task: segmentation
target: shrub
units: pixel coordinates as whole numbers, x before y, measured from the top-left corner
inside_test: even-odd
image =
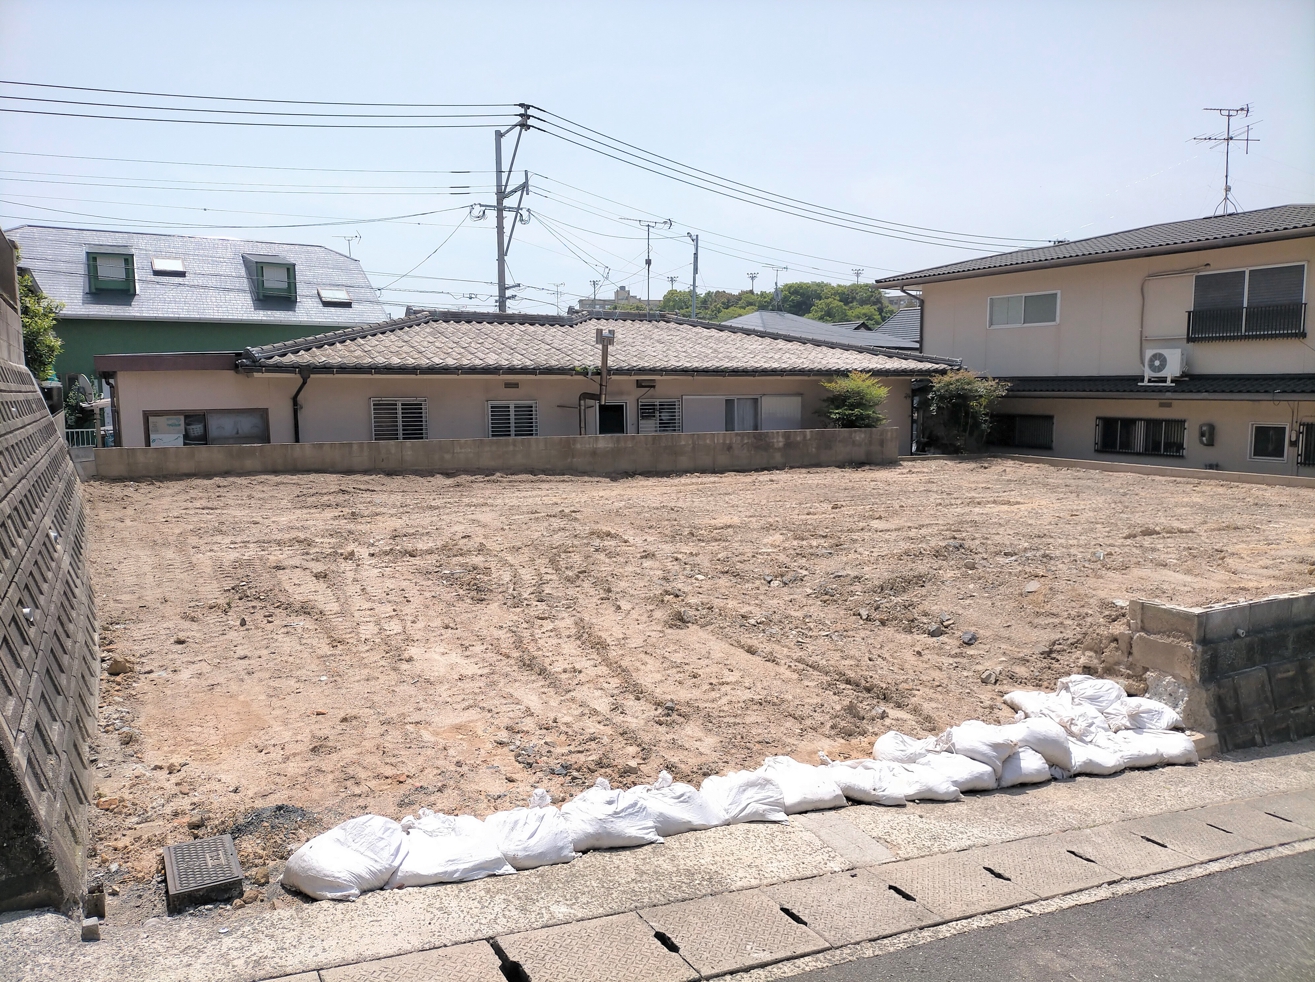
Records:
[[[886,419],[878,410],[889,394],[889,389],[868,373],[852,372],[823,382],[823,386],[831,393],[825,400],[818,414],[828,420],[832,426],[843,428],[869,428],[881,425]]]
[[[932,415],[932,442],[949,452],[958,454],[981,445],[990,426],[991,410],[995,402],[1004,395],[1009,384],[968,370],[960,370],[943,374],[933,379],[929,399],[929,408]]]

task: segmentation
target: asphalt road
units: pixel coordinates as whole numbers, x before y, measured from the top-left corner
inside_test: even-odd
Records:
[[[1315,851],[1247,866],[1143,892],[976,931],[792,978],[796,982],[1140,982],[1160,979],[1169,982],[1290,982],[1315,980]]]

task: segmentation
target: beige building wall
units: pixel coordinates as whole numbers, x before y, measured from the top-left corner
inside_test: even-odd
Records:
[[[1306,338],[1186,343],[1187,311],[1192,308],[1193,272],[1174,273],[1204,266],[1203,272],[1292,263],[1307,263],[1306,298],[1311,297],[1310,271],[1315,262],[1315,237],[1167,255],[1007,273],[923,285],[923,350],[930,355],[961,358],[966,366],[996,376],[1141,375],[1143,349],[1151,347],[1183,348],[1188,374],[1315,373],[1315,350]],[[1054,291],[1061,292],[1058,325],[988,328],[988,298],[996,296]]]
[[[418,376],[313,375],[301,393],[301,442],[371,441],[371,398],[426,398],[430,439],[466,439],[487,437],[487,402],[508,400],[538,402],[539,436],[578,435],[577,399],[581,392],[597,392],[597,386],[581,378],[554,376]],[[291,398],[301,380],[295,376],[270,374],[243,375],[232,371],[120,371],[116,379],[124,447],[146,447],[144,411],[191,412],[219,409],[268,409],[271,443],[289,443],[293,440]],[[637,389],[635,376],[614,376],[609,386],[608,403],[625,402],[628,432],[637,433],[637,399],[680,398],[687,395],[727,396],[800,395],[802,405],[801,429],[823,425],[816,413],[827,393],[815,377],[655,377],[656,389]],[[910,381],[905,377],[882,379],[891,391],[884,409],[888,424],[899,428],[900,453],[910,452]],[[597,432],[594,412],[588,409],[589,433]]]
[[[1054,415],[1054,450],[1011,449],[1010,452],[1076,459],[1097,459],[1194,468],[1217,467],[1223,470],[1288,475],[1315,476],[1315,467],[1297,467],[1297,447],[1289,445],[1285,461],[1250,460],[1251,424],[1276,424],[1288,427],[1289,439],[1299,423],[1315,421],[1315,397],[1307,397],[1306,401],[1284,402],[1211,399],[1145,399],[1005,398],[996,409],[999,413]],[[1095,419],[1099,417],[1186,419],[1185,456],[1171,457],[1095,452]],[[1214,446],[1202,446],[1198,432],[1203,422],[1215,425]]]

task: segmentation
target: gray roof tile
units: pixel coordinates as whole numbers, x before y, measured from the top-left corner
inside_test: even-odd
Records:
[[[1293,204],[1245,212],[1155,225],[1084,239],[993,255],[891,277],[876,282],[880,288],[986,275],[1030,267],[1053,267],[1124,258],[1136,255],[1156,255],[1235,245],[1246,242],[1315,235],[1315,204]]]
[[[614,327],[617,337],[608,357],[611,371],[629,374],[825,374],[863,370],[881,375],[922,374],[943,370],[951,361],[782,336],[725,325],[698,322],[665,314],[659,319],[645,319],[643,314],[583,314],[570,317],[428,311],[373,326],[248,349],[241,363],[255,369],[290,372],[300,370],[350,372],[572,374],[581,366],[598,366],[600,349],[595,343],[595,328]]]
[[[918,347],[917,337],[911,341],[886,329],[886,322],[876,329],[869,328],[864,321],[833,323],[814,320],[782,311],[760,310],[743,315],[726,322],[745,329],[813,340],[836,342],[854,346],[905,349]]]
[[[190,321],[294,325],[330,328],[379,322],[388,315],[358,261],[322,246],[206,237],[29,226],[21,226],[5,233],[21,246],[21,263],[47,295],[64,303],[63,319],[80,319]],[[134,256],[137,290],[136,296],[87,293],[86,252],[100,248],[130,250]],[[295,307],[288,301],[256,300],[242,256],[272,255],[296,265],[297,300]],[[351,306],[324,306],[316,292],[319,287],[346,288],[353,301]],[[152,258],[181,258],[187,271],[184,276],[152,274]]]

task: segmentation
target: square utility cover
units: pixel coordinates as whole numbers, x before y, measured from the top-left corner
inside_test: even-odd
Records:
[[[241,895],[243,874],[232,837],[228,833],[218,836],[204,838],[164,847],[168,913],[175,914],[190,906],[230,899]]]

